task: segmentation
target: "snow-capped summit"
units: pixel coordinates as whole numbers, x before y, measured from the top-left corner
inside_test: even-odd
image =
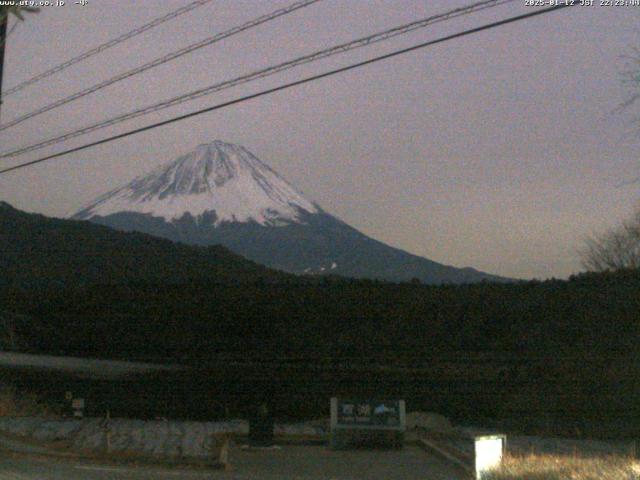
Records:
[[[96,199],[92,204],[76,213],[72,218],[87,220],[124,231],[137,231],[183,243],[197,245],[222,245],[247,258],[272,268],[300,274],[333,274],[353,277],[405,281],[416,278],[426,283],[459,283],[502,279],[468,268],[460,269],[435,262],[386,245],[367,236],[328,213],[306,198],[275,172],[243,147],[219,141],[200,146],[193,151],[131,182]]]
[[[115,213],[128,212],[146,214],[164,219],[169,222],[180,219],[187,214],[197,219],[205,216],[214,226],[226,222],[254,222],[266,226],[277,226],[300,222],[302,214],[311,214],[319,212],[319,208],[305,197],[275,172],[243,147],[217,140],[209,144],[201,144],[193,151],[157,168],[147,175],[135,179],[126,185],[105,194],[77,213],[73,218],[86,219],[96,216],[105,217]]]

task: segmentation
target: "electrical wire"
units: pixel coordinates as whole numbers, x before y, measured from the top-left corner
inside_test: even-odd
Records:
[[[205,47],[252,28],[318,2],[322,0],[302,0],[257,18],[246,23],[213,36],[156,59],[143,65],[117,75],[109,79],[87,88],[26,114],[0,125],[0,132],[36,116],[54,109],[91,94],[113,84],[132,77],[185,55],[201,48]]]
[[[192,112],[116,135],[92,142],[51,155],[0,170],[0,174],[20,169],[83,150],[166,125],[253,99],[267,95],[313,81],[338,74],[430,46],[501,26],[559,10],[572,6],[572,4],[562,4],[560,5],[537,10],[463,31],[379,56],[360,62],[312,76],[276,87]]]
[[[40,81],[64,70],[75,64],[87,59],[112,47],[143,33],[155,27],[206,4],[213,0],[198,0],[165,15],[157,18],[148,23],[128,32],[85,52],[62,63],[15,86],[10,88],[3,92],[3,96],[6,97]]]
[[[37,150],[110,126],[217,92],[229,88],[278,73],[298,66],[369,45],[395,37],[436,23],[516,1],[514,0],[484,0],[468,6],[462,7],[393,28],[336,46],[322,50],[273,66],[176,97],[120,115],[62,135],[10,151],[0,153],[0,158],[6,158],[13,157]]]

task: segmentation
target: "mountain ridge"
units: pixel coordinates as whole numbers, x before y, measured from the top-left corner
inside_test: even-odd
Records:
[[[253,221],[262,225],[276,225],[298,220],[299,212],[318,213],[319,207],[307,199],[278,174],[243,147],[216,140],[209,144],[201,144],[195,150],[156,168],[146,175],[138,178],[101,196],[72,216],[76,219],[89,219],[93,216],[105,216],[122,211],[144,213],[170,221],[179,220],[186,212],[195,217],[204,216],[216,226],[226,222],[242,222]],[[208,214],[215,209],[215,219]]]
[[[4,202],[0,202],[0,242],[3,246],[0,262],[0,285],[20,285],[29,287],[46,286],[58,286],[62,287],[92,284],[125,284],[135,282],[181,284],[198,281],[234,284],[253,281],[268,282],[284,280],[295,277],[285,273],[275,271],[250,261],[219,245],[204,247],[180,244],[140,232],[124,232],[89,222],[53,218],[21,211]]]
[[[416,279],[426,283],[470,283],[480,281],[511,281],[505,278],[478,271],[470,267],[459,268],[442,264],[387,245],[371,238],[325,211],[318,205],[305,197],[278,174],[244,147],[217,140],[209,144],[201,144],[195,150],[152,170],[148,175],[136,178],[126,185],[101,196],[72,216],[76,219],[83,219],[125,231],[139,231],[187,244],[206,245],[220,244],[251,260],[269,267],[297,274],[335,274],[348,277],[400,281]]]

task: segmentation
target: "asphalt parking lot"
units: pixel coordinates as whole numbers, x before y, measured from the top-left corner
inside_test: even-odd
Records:
[[[358,450],[334,451],[322,446],[284,446],[275,449],[261,450],[243,450],[235,445],[230,452],[231,470],[206,470],[195,468],[162,467],[155,465],[103,465],[93,462],[0,452],[0,480],[158,480],[182,478],[186,479],[253,480],[402,480],[406,479],[455,480],[465,478],[460,471],[438,458],[425,452],[417,447],[408,446],[401,450]]]
[[[311,480],[329,479],[338,480],[411,480],[427,478],[433,480],[455,480],[463,477],[462,473],[446,462],[414,446],[407,446],[400,450],[353,450],[335,451],[323,446],[285,446],[278,450],[244,451],[236,448],[232,450],[230,460],[236,472],[244,478]]]

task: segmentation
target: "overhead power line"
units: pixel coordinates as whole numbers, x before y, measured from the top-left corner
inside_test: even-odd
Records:
[[[468,6],[454,9],[449,11],[396,27],[306,55],[269,67],[175,97],[87,126],[31,145],[0,153],[0,158],[6,158],[13,157],[37,150],[95,131],[186,102],[265,77],[305,64],[396,37],[433,24],[516,1],[517,0],[484,0]]]
[[[143,65],[117,75],[109,79],[87,88],[26,114],[0,125],[0,132],[21,123],[29,119],[91,94],[106,87],[166,63],[199,49],[257,26],[318,2],[322,0],[300,0],[288,6],[259,17],[246,23],[213,36],[156,59]]]
[[[96,141],[92,142],[51,155],[0,170],[0,174],[24,168],[70,154],[146,131],[240,103],[314,81],[358,68],[444,42],[483,31],[556,11],[572,6],[572,4],[561,4],[561,5],[541,9],[487,24],[406,48],[398,50],[360,62],[312,76],[296,81],[265,90],[183,115],[179,116]]]
[[[19,84],[6,90],[3,94],[6,97],[55,74],[64,70],[73,65],[89,58],[110,48],[134,37],[190,11],[211,2],[213,0],[198,0],[171,12],[124,34],[87,51],[62,63]]]

